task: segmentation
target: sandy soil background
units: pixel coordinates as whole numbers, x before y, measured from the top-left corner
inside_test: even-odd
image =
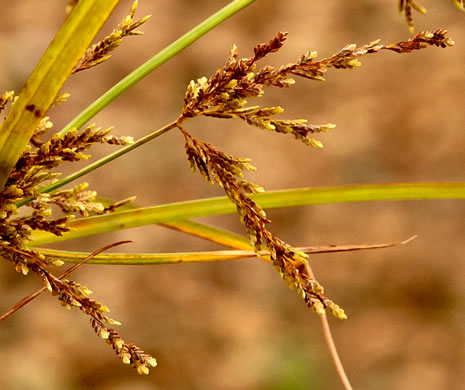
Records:
[[[292,390],[341,388],[324,342],[318,319],[283,282],[269,265],[257,259],[215,264],[133,267],[83,266],[73,277],[92,289],[96,298],[111,307],[113,316],[122,322],[121,334],[156,356],[160,365],[147,377],[141,377],[118,361],[109,347],[94,335],[86,318],[77,311],[67,312],[46,293],[0,325],[1,389],[155,389]],[[407,246],[376,251],[312,256],[311,265],[328,292],[350,315],[347,321],[330,320],[335,339],[355,389],[457,389],[462,386],[465,363],[465,233],[465,203],[461,201],[401,201],[358,204],[326,205],[270,211],[271,230],[293,245],[364,243],[405,239],[417,233],[418,239]],[[199,118],[186,123],[187,130],[230,154],[251,157],[259,170],[249,178],[269,190],[299,187],[373,183],[464,180],[465,16],[446,1],[423,0],[429,15],[415,15],[417,30],[447,27],[457,46],[444,50],[432,48],[406,56],[387,52],[362,58],[362,68],[350,71],[329,71],[326,83],[301,80],[290,90],[268,90],[261,103],[282,105],[287,110],[282,118],[307,118],[313,123],[336,123],[338,128],[320,137],[326,147],[321,151],[308,148],[289,137],[263,132],[238,122]],[[294,61],[307,50],[317,50],[321,57],[328,56],[348,43],[364,44],[380,37],[385,44],[410,38],[404,19],[398,15],[396,0],[365,0],[351,1],[258,0],[157,70],[94,118],[98,126],[115,126],[115,133],[138,138],[177,118],[189,80],[211,74],[222,65],[233,42],[239,47],[241,55],[248,56],[256,44],[271,39],[277,31],[289,31],[288,42],[280,52],[263,62],[275,65]],[[227,2],[190,0],[164,1],[142,0],[137,15],[153,14],[143,37],[127,39],[109,62],[72,77],[62,90],[72,93],[69,102],[50,113],[57,130],[121,78]],[[173,131],[85,178],[101,196],[118,199],[136,195],[140,206],[222,195],[221,190],[190,173],[184,153],[182,135]],[[15,2],[2,1],[0,16],[0,90],[19,91],[64,18],[64,3],[24,0]],[[217,249],[215,245],[158,227],[147,227],[70,242],[59,247],[89,252],[121,238],[135,241],[121,251],[164,252]],[[0,269],[1,313],[40,285],[36,277],[23,278],[6,263]],[[200,220],[242,233],[242,229],[235,215]],[[131,2],[122,0],[103,32],[108,33],[128,11]],[[95,148],[94,159],[109,153],[112,148]]]

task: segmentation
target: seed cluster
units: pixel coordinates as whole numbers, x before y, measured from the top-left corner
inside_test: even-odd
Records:
[[[311,125],[304,119],[287,120],[275,119],[276,115],[283,113],[283,108],[279,106],[263,108],[257,105],[248,105],[248,99],[263,96],[265,87],[287,88],[295,84],[294,76],[323,81],[325,73],[331,68],[338,69],[352,69],[361,65],[359,58],[365,55],[387,50],[399,53],[407,53],[425,48],[429,45],[441,47],[453,46],[454,42],[448,38],[446,30],[440,29],[431,32],[421,32],[409,40],[385,46],[377,40],[360,47],[354,44],[347,45],[330,57],[317,60],[317,53],[312,51],[302,55],[298,61],[277,67],[265,66],[257,70],[257,62],[269,54],[276,52],[282,47],[287,37],[287,32],[278,32],[274,38],[267,43],[260,44],[255,47],[253,57],[239,59],[237,46],[233,45],[225,65],[209,78],[203,77],[189,83],[185,95],[183,107],[177,123],[185,139],[185,148],[190,166],[194,171],[198,170],[209,182],[219,184],[235,206],[252,244],[258,253],[265,250],[269,255],[275,268],[291,288],[296,289],[299,294],[314,311],[321,314],[327,311],[341,319],[347,318],[343,310],[325,295],[323,287],[315,280],[311,279],[306,254],[294,248],[277,237],[266,228],[270,222],[261,206],[251,199],[251,194],[263,191],[263,188],[244,179],[244,171],[255,170],[248,159],[232,157],[220,151],[212,145],[202,141],[189,134],[181,124],[187,119],[198,116],[204,116],[224,119],[237,118],[254,127],[282,134],[292,134],[294,138],[310,146],[322,148],[321,142],[312,138],[313,134],[328,131],[336,126],[332,124]]]

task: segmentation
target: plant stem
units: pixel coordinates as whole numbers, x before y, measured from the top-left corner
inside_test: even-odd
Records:
[[[329,325],[328,319],[326,314],[323,314],[320,318],[323,331],[326,342],[330,353],[334,363],[335,367],[343,385],[346,390],[352,390],[352,387],[343,366],[335,345]]]
[[[79,129],[88,121],[115,99],[154,70],[197,40],[218,25],[256,0],[235,0],[205,20],[197,26],[172,43],[131,73],[124,78],[101,96],[77,116],[60,131],[60,133],[65,133],[73,128]]]
[[[41,189],[41,193],[47,193],[53,191],[82,176],[98,168],[119,157],[144,144],[172,129],[176,127],[177,122],[171,122],[163,127],[131,144],[122,148],[117,151],[106,156],[64,178],[48,186]],[[32,200],[32,198],[27,198],[17,203],[17,207],[20,207]]]
[[[273,208],[293,207],[307,205],[352,202],[390,200],[425,199],[465,199],[465,183],[405,183],[403,184],[366,185],[360,185],[337,187],[305,188],[281,191],[274,191],[251,195],[252,199],[261,205],[264,209]],[[32,245],[42,245],[46,243],[55,242],[118,230],[183,219],[233,213],[237,211],[233,203],[226,197],[218,197],[191,201],[179,202],[89,217],[81,218],[71,222],[69,226],[73,229],[59,237],[47,232],[37,230],[32,233]]]
[[[324,336],[326,342],[337,372],[345,389],[346,390],[352,390],[352,387],[348,378],[346,374],[340,358],[332,335],[327,316],[324,312],[320,317],[320,319]],[[308,270],[311,278],[315,281],[315,276],[310,266],[308,266]]]

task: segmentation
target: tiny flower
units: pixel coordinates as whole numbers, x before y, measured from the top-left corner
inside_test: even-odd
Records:
[[[149,373],[149,368],[145,365],[141,363],[139,364],[138,364],[136,368],[138,373],[141,375],[148,375]]]

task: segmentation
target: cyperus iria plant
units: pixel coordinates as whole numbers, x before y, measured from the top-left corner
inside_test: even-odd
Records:
[[[154,57],[116,85],[58,132],[53,131],[48,112],[53,106],[64,103],[69,96],[59,92],[69,75],[91,68],[108,59],[111,51],[118,47],[124,37],[141,34],[138,28],[150,18],[134,19],[137,1],[133,3],[130,13],[111,34],[96,44],[89,45],[118,1],[81,0],[70,2],[68,17],[20,93],[6,92],[0,97],[0,111],[12,104],[0,130],[0,235],[0,255],[24,276],[33,273],[41,278],[45,286],[67,309],[78,308],[88,317],[96,334],[109,343],[123,363],[133,365],[141,375],[157,364],[155,358],[132,343],[127,343],[113,327],[121,324],[107,315],[108,307],[90,297],[91,290],[75,281],[65,278],[76,266],[61,275],[56,273],[56,267],[66,262],[82,263],[151,264],[209,261],[258,256],[271,263],[283,280],[301,296],[307,305],[324,319],[327,312],[340,319],[348,318],[343,309],[333,302],[313,275],[308,262],[308,254],[327,250],[340,251],[393,245],[294,248],[271,232],[264,208],[359,200],[438,198],[465,198],[465,184],[414,184],[294,190],[265,193],[262,187],[245,179],[244,172],[255,170],[249,159],[232,156],[197,138],[188,131],[189,120],[200,116],[240,120],[254,128],[290,136],[314,148],[321,148],[322,144],[314,135],[334,129],[334,123],[310,124],[304,119],[280,119],[284,110],[281,106],[263,107],[255,103],[268,87],[289,88],[300,78],[323,81],[328,70],[349,70],[360,66],[360,57],[381,52],[408,53],[433,46],[446,49],[454,44],[444,29],[421,32],[404,41],[385,45],[376,40],[361,47],[349,43],[333,55],[319,60],[315,51],[306,52],[297,61],[276,67],[257,64],[265,57],[280,50],[288,35],[280,31],[267,43],[257,45],[250,57],[240,58],[237,47],[233,45],[225,64],[212,77],[202,77],[188,84],[181,113],[173,121],[136,142],[130,137],[117,137],[93,124],[84,125],[97,113],[136,82],[217,25],[254,0],[235,0]],[[188,164],[208,181],[221,186],[227,197],[141,208],[131,205],[133,198],[114,202],[102,200],[82,182],[66,190],[62,187],[91,171],[175,128],[183,134]],[[219,243],[235,250],[183,254],[100,254],[106,247],[91,254],[59,251],[38,247],[49,243],[116,230],[156,223]],[[74,162],[88,159],[87,150],[99,142],[123,147],[118,151],[64,178],[54,170],[64,162]],[[188,218],[231,212],[235,208],[245,229],[246,237],[192,222]],[[405,13],[409,27],[413,29],[411,9],[423,11],[414,1],[399,1],[400,10]],[[34,298],[35,294],[18,303],[3,319]],[[57,217],[52,214],[52,204],[64,213]],[[463,10],[463,1],[452,1]],[[27,212],[18,213],[20,208],[27,208]]]

